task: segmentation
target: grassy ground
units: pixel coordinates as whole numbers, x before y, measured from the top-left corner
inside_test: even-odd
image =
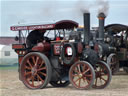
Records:
[[[18,68],[18,66],[0,66],[0,70],[17,70]]]

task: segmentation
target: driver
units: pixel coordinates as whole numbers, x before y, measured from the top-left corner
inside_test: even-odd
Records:
[[[46,30],[34,30],[30,32],[27,37],[26,42],[28,48],[31,48],[39,42],[41,42],[42,41],[44,37],[44,32],[45,34]]]

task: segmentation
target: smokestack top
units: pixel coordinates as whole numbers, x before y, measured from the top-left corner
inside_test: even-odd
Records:
[[[105,14],[103,13],[99,13],[98,16],[98,18],[102,20],[102,19],[106,18]]]
[[[99,22],[99,26],[98,30],[99,34],[99,40],[102,41],[104,40],[104,24],[105,20],[104,20],[106,16],[105,15],[104,13],[100,13],[98,14]]]
[[[90,16],[90,12],[85,12],[82,14],[89,14]]]

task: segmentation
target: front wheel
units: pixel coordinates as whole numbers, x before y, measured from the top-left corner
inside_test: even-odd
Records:
[[[20,73],[21,79],[25,86],[31,89],[37,89],[44,88],[49,82],[51,78],[52,71],[50,63],[48,59],[44,54],[37,52],[30,52],[32,53],[28,53],[23,59],[20,67]]]
[[[95,72],[96,76],[95,77],[95,81],[93,85],[93,88],[100,89],[104,88],[108,86],[112,78],[111,70],[109,66],[104,62],[103,61],[99,61],[96,65]]]
[[[93,85],[95,78],[95,73],[93,68],[92,65],[85,61],[79,61],[77,62],[71,66],[70,70],[69,71],[69,79],[73,86],[78,89],[88,89]]]

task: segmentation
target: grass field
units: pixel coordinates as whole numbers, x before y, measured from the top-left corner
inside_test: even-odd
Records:
[[[18,66],[16,65],[14,66],[0,66],[0,70],[17,70],[18,68]]]

